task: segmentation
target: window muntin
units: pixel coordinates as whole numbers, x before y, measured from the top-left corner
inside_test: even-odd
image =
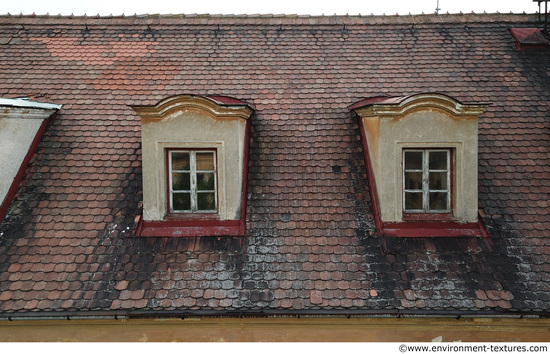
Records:
[[[434,149],[425,149],[419,150],[407,149],[403,151],[403,210],[407,213],[449,213],[451,204],[450,183],[450,150]]]
[[[216,155],[214,151],[202,150],[168,150],[168,178],[169,200],[169,211],[172,213],[217,213],[217,206]]]

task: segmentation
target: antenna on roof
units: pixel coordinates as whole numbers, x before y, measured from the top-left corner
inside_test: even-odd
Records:
[[[439,14],[439,10],[441,10],[439,7],[439,0],[437,0],[436,10],[435,8],[436,12],[437,16]]]

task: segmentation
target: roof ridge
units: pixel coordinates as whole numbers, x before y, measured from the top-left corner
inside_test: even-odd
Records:
[[[108,20],[129,21],[137,21],[172,20],[177,21],[188,20],[195,24],[207,24],[211,21],[218,24],[220,20],[234,21],[238,20],[249,21],[272,21],[278,25],[285,20],[290,21],[294,24],[342,24],[342,20],[347,24],[383,24],[418,23],[463,22],[516,22],[537,21],[539,14],[515,13],[477,13],[473,12],[467,13],[460,12],[452,14],[448,12],[444,14],[423,14],[389,15],[364,15],[360,14],[354,15],[311,15],[289,14],[199,14],[195,13],[189,14],[166,14],[102,15],[98,14],[90,16],[86,15],[52,15],[48,14],[42,15],[26,15],[0,14],[0,21],[11,19],[22,19],[29,25],[34,20],[41,24],[45,22],[62,20],[64,21],[71,20],[80,22],[84,20],[104,21]]]

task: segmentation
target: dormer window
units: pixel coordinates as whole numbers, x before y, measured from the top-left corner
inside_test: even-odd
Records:
[[[371,196],[373,202],[376,226],[380,236],[424,237],[445,236],[487,236],[478,216],[477,143],[477,119],[486,108],[486,104],[464,104],[446,95],[429,93],[400,97],[377,97],[363,100],[349,107],[358,115]]]
[[[250,126],[250,119],[253,109],[247,104],[232,98],[217,96],[206,97],[190,95],[183,95],[166,98],[153,106],[135,106],[134,109],[141,118],[142,136],[143,210],[142,220],[137,233],[142,236],[176,236],[243,235],[245,230],[246,212],[246,190],[248,151],[248,137]]]

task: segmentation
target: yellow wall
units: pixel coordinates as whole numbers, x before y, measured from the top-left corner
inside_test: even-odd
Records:
[[[67,320],[28,320],[0,321],[0,341],[82,341],[95,342],[184,341],[188,342],[231,341],[241,342],[250,341],[301,341],[305,342],[328,341],[338,342],[351,341],[394,342],[411,342],[415,341],[430,342],[439,337],[445,342],[459,341],[492,342],[514,342],[518,341],[541,342],[550,340],[550,319],[492,319],[488,318],[444,319],[422,318],[247,318],[191,318],[187,319],[137,319],[117,320],[113,319]]]

